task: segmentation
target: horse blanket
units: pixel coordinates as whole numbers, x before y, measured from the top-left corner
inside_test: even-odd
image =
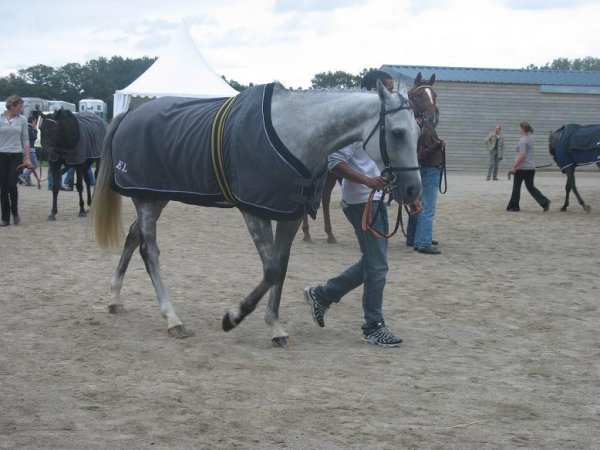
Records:
[[[78,136],[74,141],[74,145],[63,145],[59,142],[57,147],[52,148],[49,157],[52,162],[60,159],[64,159],[66,165],[76,165],[81,164],[88,160],[96,160],[100,158],[103,140],[106,133],[106,123],[100,116],[88,111],[85,111],[75,114],[76,122],[78,130],[69,129],[64,131]]]
[[[575,124],[569,124],[564,126],[556,149],[556,156],[557,162],[561,170],[563,170],[572,165],[586,165],[600,162],[600,125],[587,125],[583,126]]]
[[[294,157],[280,140],[272,127],[270,106],[274,85],[268,84],[249,88],[232,98],[206,99],[171,97],[162,97],[140,105],[126,112],[112,138],[112,154],[115,171],[112,188],[126,196],[180,201],[185,203],[206,206],[229,207],[234,206],[269,220],[294,220],[300,218],[305,211],[314,215],[318,208],[326,171],[315,178],[298,159]]]

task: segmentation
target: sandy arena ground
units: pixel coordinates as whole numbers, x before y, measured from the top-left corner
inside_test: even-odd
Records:
[[[577,184],[593,210],[588,215],[573,201],[568,213],[561,213],[565,177],[557,171],[536,175],[537,186],[552,200],[551,210],[544,214],[524,189],[520,214],[504,211],[512,186],[503,173],[500,182],[486,182],[483,174],[449,172],[448,193],[439,199],[435,233],[444,254],[437,256],[416,254],[397,236],[390,241],[385,307],[386,321],[405,338],[401,348],[379,348],[361,342],[361,292],[354,292],[328,311],[324,330],[314,324],[302,297],[302,288],[337,274],[359,256],[355,239],[335,199],[332,214],[338,245],[327,245],[320,218],[312,223],[313,244],[303,242],[300,233],[295,240],[280,312],[293,346],[288,350],[274,349],[263,316],[266,298],[239,328],[224,334],[220,324],[224,310],[235,305],[256,285],[262,273],[259,259],[239,212],[170,203],[159,222],[162,274],[178,315],[195,335],[185,340],[170,339],[139,253],[132,260],[123,289],[127,312],[117,316],[108,314],[109,284],[120,254],[99,251],[90,232],[89,219],[78,219],[76,193],[60,192],[58,221],[47,222],[52,193],[30,187],[20,187],[21,226],[0,227],[0,317],[0,449],[411,449],[600,448],[600,354],[598,274],[600,250],[595,238],[600,222],[600,174],[580,173]],[[131,202],[125,198],[126,227],[134,216]]]

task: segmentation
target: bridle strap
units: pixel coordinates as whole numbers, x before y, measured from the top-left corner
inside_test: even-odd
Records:
[[[396,234],[402,222],[401,209],[401,205],[399,208],[397,217],[394,229],[391,233],[387,234],[383,231],[377,230],[375,227],[375,223],[378,217],[381,213],[381,211],[384,206],[385,190],[382,194],[382,196],[379,200],[377,209],[374,216],[372,213],[372,205],[374,198],[374,196],[377,190],[373,189],[370,194],[368,200],[365,205],[361,222],[361,227],[363,231],[369,231],[379,238],[385,239],[389,239]]]

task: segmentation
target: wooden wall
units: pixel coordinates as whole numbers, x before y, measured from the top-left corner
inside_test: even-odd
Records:
[[[481,171],[482,175],[487,171],[488,155],[483,141],[497,124],[501,125],[505,140],[505,159],[501,163],[501,172],[507,172],[514,160],[515,155],[514,151],[519,137],[519,123],[524,120],[528,121],[534,129],[535,151],[535,165],[543,165],[553,162],[548,152],[548,133],[566,123],[576,123],[585,124],[600,123],[600,95],[541,93],[539,85],[479,84],[436,81],[434,87],[438,96],[437,101],[440,111],[440,121],[438,125],[438,135],[447,142],[447,170],[466,170]],[[543,170],[556,170],[556,167],[551,167]]]

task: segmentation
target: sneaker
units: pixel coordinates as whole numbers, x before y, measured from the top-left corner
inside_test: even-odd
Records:
[[[384,325],[369,334],[363,334],[363,341],[376,345],[387,347],[395,347],[399,345],[402,341],[402,339],[394,334],[394,332],[388,327]]]
[[[328,309],[329,309],[329,305],[324,305],[318,298],[314,287],[306,287],[304,290],[304,294],[306,302],[309,306],[311,311],[312,316],[316,324],[320,327],[324,327],[324,316]]]

